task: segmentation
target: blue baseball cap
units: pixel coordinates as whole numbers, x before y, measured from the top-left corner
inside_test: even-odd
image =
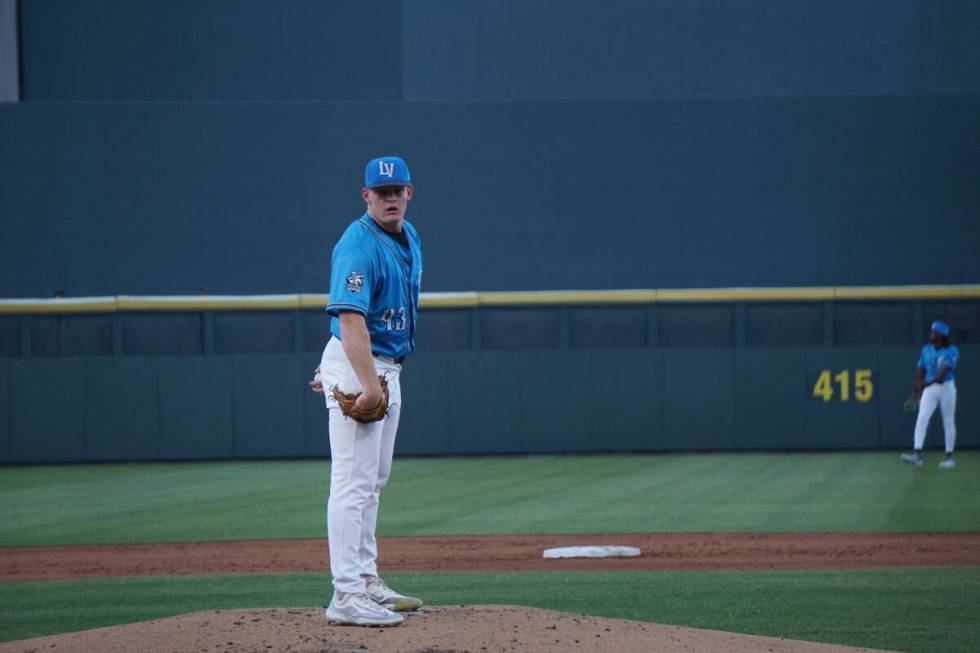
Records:
[[[934,321],[931,325],[931,330],[936,332],[943,336],[948,336],[950,331],[950,327],[945,323],[941,321]]]
[[[411,178],[409,170],[404,160],[395,156],[386,156],[372,159],[367,164],[365,170],[365,188],[372,188],[386,186],[411,186]]]

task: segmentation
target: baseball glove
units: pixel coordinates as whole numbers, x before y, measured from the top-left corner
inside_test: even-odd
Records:
[[[918,413],[919,401],[916,399],[911,397],[906,399],[902,406],[903,412],[908,413]]]
[[[385,418],[388,412],[389,396],[388,380],[383,376],[378,376],[381,387],[381,397],[377,405],[370,409],[358,409],[355,402],[361,393],[342,393],[336,385],[330,388],[332,394],[344,415],[359,422],[368,423],[379,421]]]

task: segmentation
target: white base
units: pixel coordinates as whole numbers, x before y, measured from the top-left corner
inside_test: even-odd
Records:
[[[551,548],[544,550],[543,558],[596,558],[619,557],[634,557],[640,555],[640,549],[635,547],[625,546],[602,546],[576,546]]]

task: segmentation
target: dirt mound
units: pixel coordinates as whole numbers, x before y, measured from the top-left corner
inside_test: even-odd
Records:
[[[419,572],[503,572],[561,570],[837,569],[980,564],[980,533],[941,534],[782,533],[770,534],[706,533],[646,534],[602,535],[532,535],[381,538],[379,559],[384,572],[414,571]],[[0,582],[144,575],[321,572],[329,570],[326,540],[320,539],[239,541],[0,548]],[[592,559],[543,559],[544,548],[588,544],[610,544],[640,547],[642,556],[634,558]]]
[[[320,609],[262,609],[207,611],[158,620],[0,644],[0,653],[128,653],[135,650],[144,653],[267,653],[273,651],[295,653],[565,653],[573,651],[600,653],[621,653],[625,651],[657,651],[661,653],[757,653],[844,653],[870,650],[790,640],[597,617],[514,606],[457,606],[453,607],[431,607],[408,616],[404,624],[393,628],[367,628],[332,626],[326,622]]]

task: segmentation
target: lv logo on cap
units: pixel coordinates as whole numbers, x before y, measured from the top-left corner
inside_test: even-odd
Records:
[[[379,174],[390,178],[393,177],[394,162],[387,163],[383,161],[379,161]]]

